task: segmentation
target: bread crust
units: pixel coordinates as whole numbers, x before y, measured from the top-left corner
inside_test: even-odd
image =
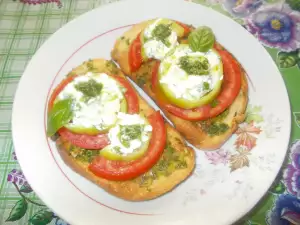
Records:
[[[246,73],[245,71],[239,63],[242,73],[242,83],[240,91],[238,95],[232,104],[228,109],[228,114],[219,121],[229,125],[229,128],[224,134],[212,136],[208,135],[200,125],[200,122],[194,122],[182,119],[166,111],[156,100],[156,96],[151,87],[151,83],[152,69],[157,61],[154,60],[143,63],[141,67],[137,72],[131,73],[129,68],[128,59],[128,54],[129,46],[123,43],[127,38],[132,40],[149,24],[149,20],[145,22],[141,23],[134,26],[123,34],[123,39],[118,39],[111,53],[112,58],[118,63],[122,71],[142,88],[158,105],[175,127],[183,136],[189,142],[200,150],[214,150],[220,148],[237,129],[239,124],[245,120],[245,114],[248,102],[248,85]],[[180,43],[185,43],[187,39],[182,39]]]
[[[96,176],[88,170],[89,162],[79,160],[70,153],[71,144],[60,137],[56,140],[58,151],[64,162],[77,173],[91,181],[111,194],[126,200],[133,201],[142,201],[156,198],[170,191],[178,185],[188,177],[189,177],[193,170],[195,165],[195,154],[192,148],[188,147],[179,133],[171,126],[167,123],[165,123],[167,131],[167,143],[177,152],[184,153],[184,157],[186,164],[186,168],[177,169],[168,176],[161,176],[153,180],[152,185],[144,186],[140,185],[140,182],[143,176],[141,176],[132,180],[124,181],[111,181]],[[95,59],[85,62],[72,70],[68,75],[78,74],[78,75],[86,73],[92,69],[93,72],[106,73],[112,75],[124,76],[122,72],[107,61],[103,59]],[[139,101],[140,111],[146,116],[151,115],[154,111],[152,107],[148,105],[148,103],[139,96]],[[152,173],[152,169],[147,173]]]
[[[129,47],[131,42],[136,38],[138,34],[152,22],[155,20],[149,20],[137,24],[132,26],[130,30],[126,31],[123,36],[117,39],[115,43],[114,47],[111,53],[112,59],[113,59],[117,62],[122,70],[125,74],[130,74],[129,59]]]

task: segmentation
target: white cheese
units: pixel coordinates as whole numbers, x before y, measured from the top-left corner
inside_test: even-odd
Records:
[[[175,50],[174,54],[165,58],[160,65],[159,72],[164,75],[158,80],[162,84],[167,84],[169,89],[176,98],[183,98],[189,100],[195,100],[200,98],[212,90],[216,84],[220,79],[220,73],[222,73],[221,66],[221,59],[214,51],[210,50],[204,53],[202,52],[193,52],[187,45],[183,45]],[[180,68],[179,59],[184,56],[188,56],[195,57],[203,56],[208,60],[209,64],[209,74],[205,75],[187,74],[187,72]],[[222,80],[222,74],[221,77]],[[206,85],[203,84],[206,83]]]
[[[114,149],[112,148],[118,147],[118,152],[121,152],[121,154],[126,155],[134,152],[134,151],[142,146],[144,142],[148,141],[150,137],[152,129],[152,126],[146,123],[146,121],[144,118],[137,114],[125,114],[120,112],[119,114],[118,112],[118,120],[115,126],[109,130],[108,136],[110,140],[110,148]],[[129,142],[129,147],[124,146],[121,142],[119,138],[120,134],[120,125],[126,126],[127,125],[142,125],[143,127],[142,133],[141,136],[141,140],[137,139],[131,140]]]
[[[130,125],[141,124],[145,124],[145,119],[143,118],[138,114],[127,114],[120,112],[118,114],[118,119],[119,119],[118,123],[121,125]]]
[[[161,19],[157,19],[154,23],[150,24],[144,31],[144,37],[148,40],[144,43],[143,48],[145,53],[148,58],[153,58],[161,60],[163,58],[164,58],[167,53],[177,45],[178,45],[177,37],[177,33],[173,31],[172,31],[170,35],[166,40],[170,43],[169,47],[165,45],[162,41],[158,40],[157,40],[153,37],[152,33],[155,28],[159,23]]]
[[[59,94],[58,99],[73,98],[75,102],[74,112],[74,116],[70,125],[74,127],[94,128],[101,130],[107,127],[112,125],[116,123],[117,118],[117,114],[120,110],[121,105],[120,103],[124,98],[121,88],[117,82],[106,74],[102,73],[90,73],[90,72],[85,75],[77,77],[65,87],[61,93]],[[101,83],[103,87],[100,95],[92,98],[87,102],[82,101],[83,93],[77,90],[74,85],[82,82],[86,82],[90,80],[90,79],[94,79],[96,82]]]

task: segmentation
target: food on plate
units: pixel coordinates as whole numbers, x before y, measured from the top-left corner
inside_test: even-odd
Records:
[[[236,130],[239,123],[243,122],[248,101],[248,88],[246,74],[243,68],[234,56],[218,43],[212,30],[206,26],[195,28],[173,20],[162,18],[155,18],[135,25],[118,38],[111,53],[112,59],[118,63],[122,71],[141,87],[157,104],[174,125],[177,130],[194,146],[201,149],[212,150],[219,148]]]
[[[66,164],[74,170],[112,194],[121,198],[134,201],[141,201],[155,198],[171,190],[190,175],[195,165],[195,158],[194,151],[188,147],[178,132],[164,120],[160,112],[156,111],[143,100],[123,74],[112,61],[107,61],[103,59],[94,59],[85,62],[72,70],[62,82],[53,90],[49,99],[48,106],[47,135],[55,141],[61,156]]]

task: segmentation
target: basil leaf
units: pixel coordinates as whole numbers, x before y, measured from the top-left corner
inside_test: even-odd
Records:
[[[195,53],[197,51],[202,52],[206,52],[213,47],[215,41],[215,37],[212,30],[208,27],[204,26],[198,28],[192,32],[191,33],[188,38],[189,46]]]
[[[48,117],[47,130],[47,135],[50,136],[54,135],[57,131],[59,129],[69,122],[72,119],[73,115],[72,109],[73,101],[72,99],[63,99],[65,100],[61,100],[55,103],[53,107],[49,113]]]

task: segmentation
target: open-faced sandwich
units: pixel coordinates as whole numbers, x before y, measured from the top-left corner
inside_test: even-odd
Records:
[[[195,156],[193,150],[185,144],[184,140],[174,128],[165,122],[160,112],[156,111],[143,100],[112,61],[108,61],[101,59],[94,59],[85,62],[72,70],[64,80],[53,90],[48,103],[48,110],[47,133],[56,143],[60,154],[66,164],[83,176],[92,181],[110,193],[121,198],[134,201],[153,199],[171,190],[190,175],[195,165]]]
[[[220,147],[236,130],[239,123],[243,122],[248,99],[248,90],[246,74],[239,62],[225,49],[217,42],[211,29],[205,26],[194,28],[179,22],[163,18],[158,18],[135,25],[121,36],[116,42],[111,54],[113,59],[118,63],[122,71],[134,81],[153,99],[172,122],[177,130],[194,146],[201,149],[212,150]]]

